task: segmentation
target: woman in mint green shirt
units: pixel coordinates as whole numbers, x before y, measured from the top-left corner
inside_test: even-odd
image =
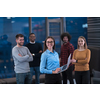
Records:
[[[48,84],[61,84],[61,78],[60,74],[56,74],[60,71],[59,56],[58,54],[55,50],[55,41],[53,37],[49,36],[50,37],[47,37],[44,43],[44,51],[41,57],[40,70],[41,73],[45,73],[45,83]]]

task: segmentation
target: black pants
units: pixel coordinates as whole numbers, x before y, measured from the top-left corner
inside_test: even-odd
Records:
[[[76,84],[89,84],[90,82],[90,71],[75,71],[75,76]]]
[[[59,74],[45,74],[45,84],[61,84],[61,75]]]
[[[73,69],[73,65],[69,67],[66,71],[62,72],[63,84],[67,84],[67,78],[68,80],[69,78],[70,84],[74,84],[73,79],[72,73]]]

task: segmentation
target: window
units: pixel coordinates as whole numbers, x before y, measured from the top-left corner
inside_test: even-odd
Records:
[[[14,65],[12,57],[12,46],[13,48],[16,44],[15,39],[16,34],[19,34],[20,33],[24,35],[25,37],[25,43],[29,42],[28,41],[29,31],[29,18],[27,17],[0,17],[0,78],[8,78],[13,77],[15,76],[14,69]]]
[[[45,21],[45,17],[32,17],[32,32],[35,34],[36,38],[36,42],[42,43],[41,44],[43,47],[43,41],[45,41],[46,37],[46,30]]]
[[[87,41],[87,26],[86,28],[87,24],[87,17],[65,17],[65,19],[66,29],[65,29],[68,33],[69,31],[69,33],[72,37],[71,41],[70,41],[74,46],[76,50],[77,47],[77,40],[79,36],[84,36],[86,39]],[[85,26],[85,27],[84,28],[84,26]]]

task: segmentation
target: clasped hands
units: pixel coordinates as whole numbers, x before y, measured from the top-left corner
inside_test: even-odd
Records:
[[[54,74],[56,74],[62,69],[58,68],[54,71],[51,72]]]

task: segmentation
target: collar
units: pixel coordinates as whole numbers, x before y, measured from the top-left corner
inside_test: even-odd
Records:
[[[30,41],[30,44],[35,44],[35,41],[33,42]]]
[[[49,53],[52,53],[52,52],[47,49],[46,51]],[[55,50],[53,50],[53,53],[56,53],[55,52]]]

